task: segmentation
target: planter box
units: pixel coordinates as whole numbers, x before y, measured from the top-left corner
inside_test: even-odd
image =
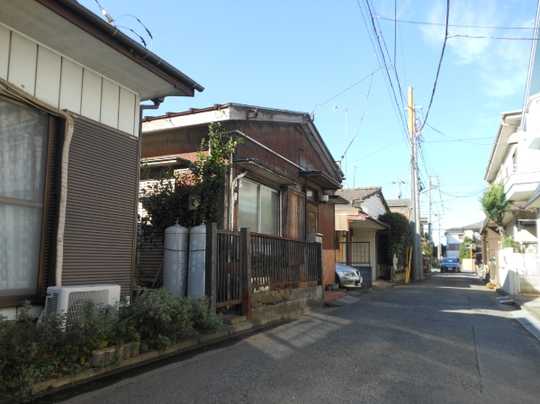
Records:
[[[140,342],[137,341],[117,346],[110,347],[94,351],[90,363],[93,368],[103,368],[111,365],[119,361],[125,360],[139,355],[140,351]]]

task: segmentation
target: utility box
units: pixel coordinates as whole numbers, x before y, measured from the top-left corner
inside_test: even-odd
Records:
[[[206,262],[206,248],[207,228],[205,223],[191,228],[190,232],[189,251],[188,291],[188,296],[194,298],[201,298],[205,296],[205,284]]]
[[[189,231],[186,227],[176,224],[165,229],[163,268],[163,287],[175,296],[186,296],[186,291],[188,240]]]

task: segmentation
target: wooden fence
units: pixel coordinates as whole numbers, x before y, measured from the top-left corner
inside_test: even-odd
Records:
[[[250,309],[251,294],[263,291],[313,286],[322,284],[321,243],[307,242],[249,232],[246,228],[238,232],[218,231],[213,224],[208,230],[207,253],[207,294],[215,308],[231,308],[242,305],[242,313],[248,313]]]

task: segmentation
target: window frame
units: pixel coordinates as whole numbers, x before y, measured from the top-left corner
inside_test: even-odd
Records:
[[[48,214],[49,214],[51,194],[56,186],[53,182],[53,172],[54,168],[51,164],[57,163],[51,160],[58,145],[59,133],[62,126],[62,120],[48,111],[31,104],[0,95],[0,99],[20,106],[24,108],[30,108],[43,113],[47,114],[47,126],[45,142],[46,146],[43,162],[43,192],[41,204],[41,210],[40,237],[38,251],[38,259],[36,271],[36,285],[32,288],[0,290],[0,308],[12,307],[22,304],[27,301],[34,303],[42,303],[44,298],[48,272],[45,262],[45,254],[48,254],[50,263],[54,254],[52,254],[52,240],[47,240],[50,228],[49,227]],[[30,206],[34,207],[36,204],[16,201],[15,198],[4,198],[0,197],[0,201],[5,200],[6,202],[16,206]]]
[[[245,177],[240,180],[240,186],[238,189],[238,196],[236,208],[237,210],[236,218],[237,216],[237,228],[240,229],[240,212],[241,186],[242,182],[246,181],[256,185],[257,189],[257,229],[250,229],[251,233],[252,232],[263,234],[267,234],[275,236],[281,237],[282,233],[282,208],[283,204],[282,197],[282,193],[279,189],[269,186],[254,179],[249,177]],[[261,187],[265,188],[276,194],[278,199],[277,210],[277,234],[261,233]]]

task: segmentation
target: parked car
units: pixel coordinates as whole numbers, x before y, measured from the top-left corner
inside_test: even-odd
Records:
[[[336,263],[336,281],[339,285],[340,288],[348,287],[352,287],[356,286],[357,287],[362,286],[363,279],[359,271],[353,267],[344,264]]]
[[[440,267],[441,273],[452,271],[455,272],[459,272],[460,270],[460,262],[458,258],[444,258],[441,260]]]

